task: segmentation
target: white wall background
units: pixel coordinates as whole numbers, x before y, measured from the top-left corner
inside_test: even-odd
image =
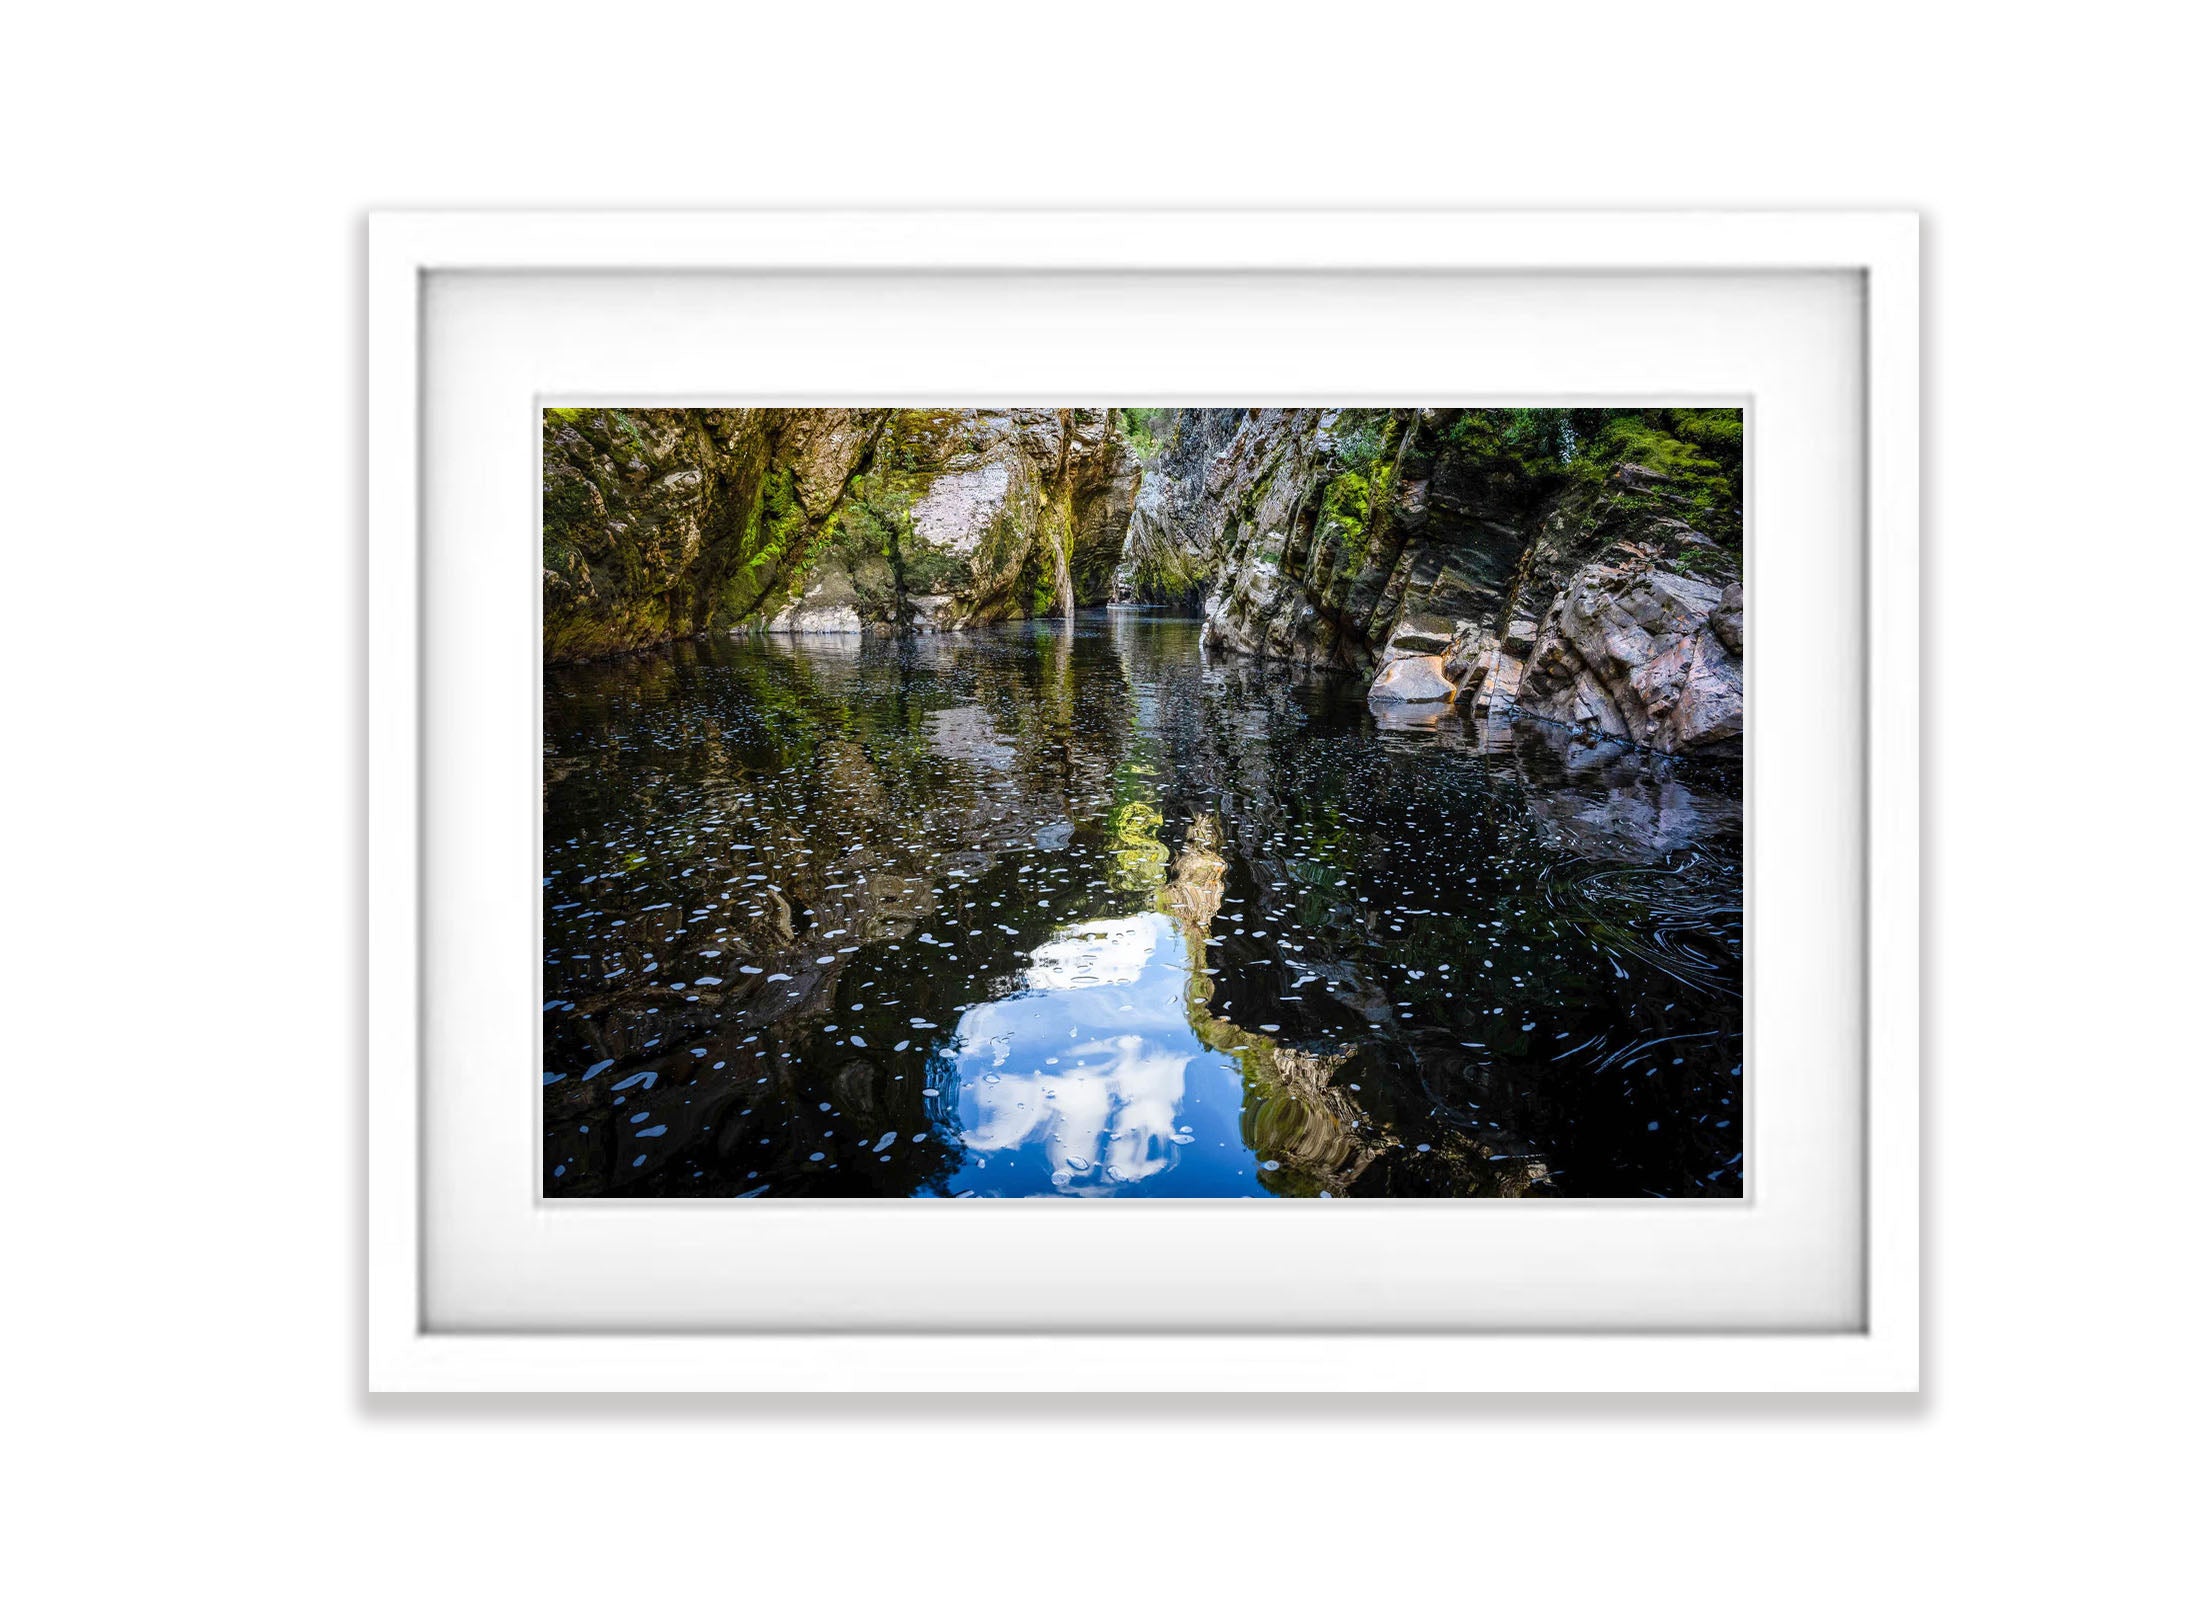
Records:
[[[2109,2],[2051,14],[1912,4],[1203,7],[609,5],[34,8],[7,22],[0,437],[6,440],[6,1069],[8,1568],[21,1593],[979,1593],[1006,1591],[2017,1593],[2141,1583],[2190,1511],[2194,895],[2188,642],[2194,581],[2190,47],[2176,11]],[[360,214],[371,206],[824,202],[1913,205],[1927,214],[1929,1391],[1914,1401],[429,1402],[367,1403],[359,1357]]]

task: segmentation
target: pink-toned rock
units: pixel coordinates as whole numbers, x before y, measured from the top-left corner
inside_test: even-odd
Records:
[[[1426,702],[1451,700],[1456,690],[1443,669],[1443,657],[1438,654],[1402,656],[1382,669],[1368,692],[1370,701]]]
[[[1581,569],[1555,600],[1538,633],[1520,681],[1519,704],[1524,711],[1664,752],[1707,750],[1736,754],[1743,729],[1743,686],[1738,647],[1742,638],[1744,596],[1739,582],[1722,590],[1675,572],[1652,569],[1624,570],[1594,565]]]

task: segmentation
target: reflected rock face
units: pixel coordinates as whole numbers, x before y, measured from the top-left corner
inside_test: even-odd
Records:
[[[1681,851],[1722,843],[1737,844],[1742,836],[1743,813],[1740,797],[1729,789],[1683,778],[1671,760],[1614,740],[1574,733],[1546,722],[1524,720],[1507,723],[1508,741],[1533,779],[1523,791],[1545,837],[1566,849],[1590,858],[1651,862]]]
[[[1685,784],[1644,774],[1631,781],[1538,791],[1529,802],[1549,839],[1582,855],[1648,862],[1720,837],[1738,838],[1741,830],[1740,802],[1704,793]]]
[[[1463,725],[1448,701],[1413,702],[1382,700],[1370,700],[1369,711],[1375,725],[1386,732],[1416,734],[1451,734],[1457,737],[1464,737]]]
[[[1005,740],[986,708],[974,704],[926,712],[923,720],[927,744],[934,753],[948,759],[965,762],[982,771],[1006,772],[1015,766],[1015,747]]]
[[[1184,841],[1171,867],[1169,886],[1161,898],[1163,909],[1176,919],[1187,939],[1204,939],[1221,906],[1228,863],[1224,853],[1225,839],[1221,825],[1211,813],[1196,814],[1186,827]]]

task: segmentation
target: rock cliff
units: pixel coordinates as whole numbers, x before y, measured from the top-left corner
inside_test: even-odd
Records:
[[[584,659],[714,630],[849,634],[963,628],[1116,600],[1203,606],[1208,647],[1371,677],[1371,703],[1426,715],[1529,716],[1662,752],[1739,753],[1742,724],[1741,418],[1732,410],[1255,408],[551,410],[544,419],[545,650],[552,660]]]
[[[1266,409],[1162,413],[1152,425],[1159,440],[1137,501],[1117,589],[1138,598],[1167,598],[1187,586],[1202,592],[1211,647],[1373,675],[1372,702],[1417,705],[1461,699],[1471,712],[1543,717],[1661,751],[1737,752],[1742,727],[1741,420],[1731,412]]]
[[[543,475],[545,652],[551,661],[593,658],[705,632],[761,628],[790,633],[852,633],[963,626],[1068,610],[1106,600],[1138,487],[1137,463],[1107,410],[614,409],[546,410]]]

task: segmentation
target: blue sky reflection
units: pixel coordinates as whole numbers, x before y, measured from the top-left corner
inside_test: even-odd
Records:
[[[1167,916],[1148,912],[1070,926],[1031,954],[1022,993],[968,1009],[946,1051],[955,1073],[953,1100],[967,1158],[953,1188],[1093,1196],[1120,1193],[1206,1195],[1258,1194],[1256,1163],[1238,1134],[1243,1089],[1234,1060],[1207,1049],[1193,1033],[1186,1016],[1187,947],[1182,932]]]

